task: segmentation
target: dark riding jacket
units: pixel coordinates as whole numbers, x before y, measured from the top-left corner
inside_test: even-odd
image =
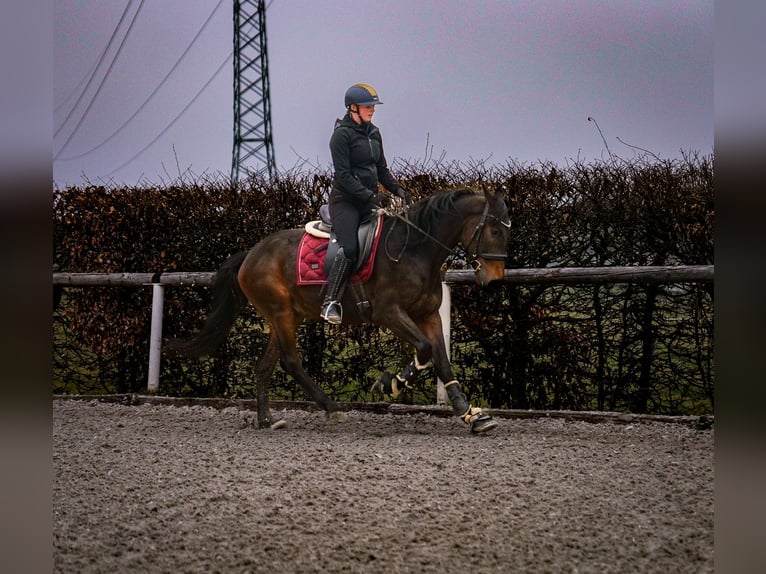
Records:
[[[357,124],[347,113],[344,118],[336,120],[334,130],[330,140],[330,149],[335,172],[333,184],[333,194],[338,193],[354,203],[360,208],[364,207],[377,192],[377,185],[379,181],[389,192],[394,193],[401,187],[389,171],[384,153],[380,131],[373,123]]]

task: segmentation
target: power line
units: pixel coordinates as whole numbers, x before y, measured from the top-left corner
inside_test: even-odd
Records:
[[[75,127],[63,145],[55,155],[54,159],[66,148],[84,121],[97,98],[105,82],[108,78],[119,56],[132,29],[143,6],[144,0],[140,0],[139,5],[119,46],[116,53],[89,103]]]
[[[93,76],[97,67],[98,63],[105,53],[108,47],[108,44],[104,49],[96,62],[94,62],[86,73],[81,79],[73,90],[64,98],[61,101],[54,109],[54,113],[58,112],[68,104],[75,96],[86,81]]]
[[[209,86],[212,82],[221,72],[232,57],[232,53],[229,53],[213,75],[179,113],[160,133],[138,152],[128,160],[107,174],[106,177],[108,177],[125,167],[141,155],[162,137],[176,122],[195,102],[199,97]]]
[[[119,126],[112,134],[95,146],[88,150],[77,155],[71,156],[64,158],[58,158],[58,161],[70,161],[79,159],[101,148],[121,132],[148,104],[159,91],[185,58],[192,47],[197,41],[224,1],[220,0],[195,36],[169,71],[136,111]]]
[[[54,137],[58,135],[61,130],[68,121],[87,91],[87,90],[94,78],[97,70],[100,66],[108,51],[115,39],[118,31],[125,19],[134,0],[129,0],[107,44],[101,53],[94,68],[91,70],[88,82],[72,108],[58,128],[54,133]]]

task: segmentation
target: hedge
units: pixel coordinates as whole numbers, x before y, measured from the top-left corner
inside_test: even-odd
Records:
[[[714,409],[713,284],[653,285],[626,284],[569,286],[493,284],[484,290],[470,284],[453,286],[452,351],[454,368],[472,402],[498,408],[601,410],[662,414],[708,414]],[[460,184],[502,191],[512,216],[507,268],[713,264],[713,157],[690,153],[679,160],[637,159],[559,166],[549,163],[524,164],[512,161],[496,166],[435,163],[429,166],[394,162],[394,172],[414,199]],[[213,271],[232,253],[247,249],[275,230],[300,226],[314,217],[329,195],[333,176],[329,170],[283,173],[270,182],[256,176],[236,183],[224,178],[131,187],[94,185],[53,190],[54,272],[134,272]],[[92,287],[54,290],[54,393],[119,393],[144,391],[146,383],[151,292],[142,288]],[[301,328],[299,340],[306,369],[334,400],[372,400],[368,389],[383,368],[394,372],[411,359],[412,349],[375,326],[350,327],[308,323]],[[195,360],[163,357],[160,393],[173,396],[252,398],[254,392],[251,371],[265,340],[265,325],[252,309],[247,309],[216,356]],[[188,335],[201,325],[210,302],[207,287],[170,288],[166,293],[164,328],[166,336]],[[303,392],[278,367],[271,391],[275,398],[303,399]],[[434,374],[428,368],[410,400],[423,404],[434,401]]]

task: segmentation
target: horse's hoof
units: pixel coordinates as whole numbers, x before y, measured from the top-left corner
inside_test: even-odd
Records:
[[[339,411],[334,411],[326,413],[327,419],[332,422],[341,422],[345,421],[347,417],[346,413]]]
[[[492,418],[491,416],[484,413],[479,413],[476,417],[472,422],[470,428],[471,432],[475,434],[484,433],[494,428],[498,425],[497,421]]]
[[[284,428],[287,426],[287,422],[283,419],[281,419],[271,424],[270,429],[275,430]]]

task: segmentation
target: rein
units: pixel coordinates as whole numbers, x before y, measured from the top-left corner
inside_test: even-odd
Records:
[[[511,225],[510,221],[506,223],[496,216],[489,213],[489,202],[487,199],[481,217],[472,234],[468,247],[476,242],[476,247],[470,255],[470,260],[469,264],[477,271],[481,266],[478,257],[484,258],[488,260],[504,260],[508,257],[503,253],[480,253],[482,236],[481,233],[486,225],[489,218],[496,220],[509,229]],[[454,252],[456,247],[461,246],[459,244],[452,248],[446,245],[424,230],[416,225],[406,217],[398,213],[388,213],[397,219],[402,221],[450,253]],[[387,242],[386,243],[386,253],[391,261],[398,263],[407,247],[406,239],[404,246],[399,254],[395,259],[388,251]],[[387,241],[393,231],[395,226],[392,226],[388,234]],[[460,247],[468,255],[467,247]]]
[[[395,218],[404,222],[409,226],[417,231],[450,253],[454,252],[454,248],[451,248],[444,244],[421,228],[416,225],[404,216],[398,213],[394,213],[392,214],[388,214]],[[398,263],[407,247],[407,241],[406,239],[402,250],[396,258],[392,257],[388,251],[387,242],[386,243],[386,253],[391,261]],[[393,231],[395,226],[392,226],[388,234],[388,238]],[[408,231],[408,236],[409,234],[409,228]]]

